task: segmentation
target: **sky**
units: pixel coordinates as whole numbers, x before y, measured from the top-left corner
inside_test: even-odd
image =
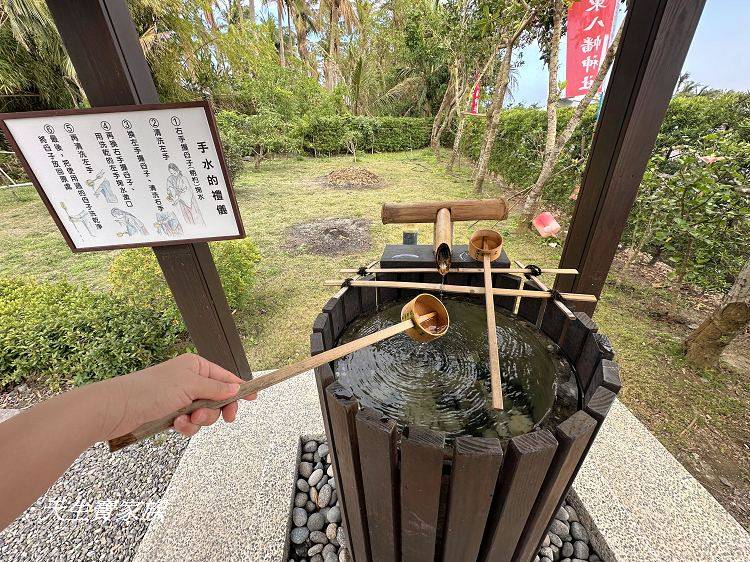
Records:
[[[691,80],[719,89],[750,90],[750,57],[747,53],[750,49],[750,0],[708,0],[704,10],[684,65],[683,72],[689,72]],[[524,62],[518,73],[518,86],[513,96],[512,104],[533,105],[545,106],[547,89],[547,69],[539,59],[540,55],[538,44],[532,44],[522,50],[521,57]],[[560,63],[559,81],[564,80],[565,40],[563,38],[560,55]],[[624,12],[618,15],[617,26],[623,20]]]

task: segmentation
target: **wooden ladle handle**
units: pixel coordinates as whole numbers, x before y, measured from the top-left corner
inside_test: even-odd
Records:
[[[297,375],[334,360],[338,359],[350,353],[413,328],[417,324],[421,324],[437,316],[438,312],[431,312],[402,322],[295,363],[288,365],[263,376],[241,383],[237,394],[224,400],[197,400],[162,418],[148,422],[140,426],[130,433],[113,439],[108,442],[110,451],[114,452],[138,441],[171,428],[176,418],[182,415],[191,413],[200,408],[218,409],[240,399],[284,381]],[[437,335],[443,335],[444,331]]]

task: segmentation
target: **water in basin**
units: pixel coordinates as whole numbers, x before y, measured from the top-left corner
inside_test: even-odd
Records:
[[[450,329],[446,335],[429,343],[417,343],[403,333],[337,360],[335,370],[339,382],[350,389],[362,404],[376,409],[403,426],[414,424],[445,432],[451,437],[462,435],[508,438],[528,432],[537,427],[551,427],[570,416],[578,407],[578,388],[573,370],[556,345],[533,325],[512,316],[504,309],[495,308],[505,410],[492,410],[491,401],[485,308],[482,304],[457,298],[443,298],[450,317]],[[389,305],[381,310],[354,320],[341,336],[339,343],[345,343],[399,322],[404,300]]]

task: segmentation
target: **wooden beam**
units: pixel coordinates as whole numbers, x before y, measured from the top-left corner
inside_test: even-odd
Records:
[[[578,200],[563,250],[560,266],[578,268],[580,274],[574,278],[558,278],[555,288],[561,291],[572,291],[600,295],[662,122],[706,0],[631,0],[624,24],[623,32],[583,179]],[[596,302],[576,304],[577,310],[593,314]]]
[[[472,561],[477,559],[503,456],[502,449],[497,439],[462,436],[455,439],[454,456],[450,479],[450,488],[443,541],[442,561]]]
[[[160,103],[159,97],[146,60],[141,49],[136,29],[124,0],[97,0],[86,2],[75,0],[48,0],[49,7],[80,82],[92,107],[105,106]],[[253,377],[207,243],[197,243],[152,248],[199,354],[247,380]]]

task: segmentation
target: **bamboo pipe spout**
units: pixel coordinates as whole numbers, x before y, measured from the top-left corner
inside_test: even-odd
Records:
[[[114,452],[138,441],[166,430],[171,427],[178,416],[190,413],[200,408],[218,409],[249,395],[265,389],[353,352],[403,332],[418,342],[428,342],[445,335],[449,326],[449,318],[447,310],[440,300],[429,294],[421,294],[404,305],[401,312],[401,322],[392,326],[295,363],[281,368],[266,375],[241,383],[237,395],[221,401],[198,400],[162,418],[145,423],[130,433],[109,441],[110,451]]]
[[[451,218],[451,211],[447,208],[442,208],[437,213],[434,226],[434,245],[433,250],[437,269],[441,276],[445,276],[451,268],[452,240],[453,240],[453,224]]]
[[[381,210],[382,224],[397,223],[434,223],[434,232],[433,251],[438,272],[445,277],[451,266],[451,255],[453,235],[453,223],[459,221],[494,220],[504,220],[508,214],[508,206],[504,198],[495,199],[461,200],[403,203],[383,203]]]

